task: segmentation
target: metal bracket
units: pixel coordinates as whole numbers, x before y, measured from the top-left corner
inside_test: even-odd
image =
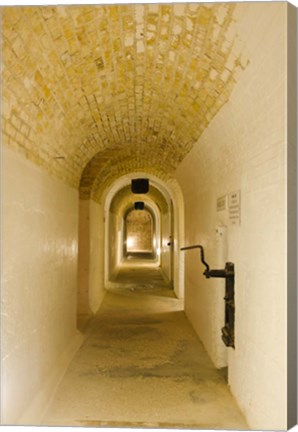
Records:
[[[227,262],[224,269],[210,269],[209,265],[205,260],[204,253],[204,249],[202,245],[194,245],[181,248],[181,252],[182,251],[193,249],[200,249],[200,255],[202,264],[207,268],[202,274],[207,278],[225,278],[225,325],[222,329],[222,339],[226,346],[235,348],[234,331],[235,314],[234,291],[234,281],[235,277],[234,264],[230,262]]]

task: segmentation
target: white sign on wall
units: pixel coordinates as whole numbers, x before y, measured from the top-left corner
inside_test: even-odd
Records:
[[[240,191],[231,192],[228,196],[229,219],[232,225],[240,225],[241,208]]]
[[[217,212],[222,212],[220,215],[220,219],[224,224],[231,225],[240,225],[241,207],[240,190],[233,192],[226,195],[217,198],[216,203],[216,208]]]

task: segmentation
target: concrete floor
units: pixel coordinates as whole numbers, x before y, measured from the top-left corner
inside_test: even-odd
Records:
[[[72,362],[58,389],[54,399],[44,419],[43,425],[138,427],[213,429],[249,429],[227,386],[224,373],[215,369],[183,312],[183,303],[174,297],[173,292],[165,285],[158,269],[126,268],[118,274],[114,288],[107,293],[100,311],[85,329],[85,341]]]

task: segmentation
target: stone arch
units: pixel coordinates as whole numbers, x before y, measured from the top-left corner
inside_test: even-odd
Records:
[[[109,227],[108,223],[111,204],[114,198],[118,192],[128,186],[133,178],[139,178],[144,177],[149,179],[150,184],[159,191],[167,203],[168,209],[173,215],[173,237],[174,241],[172,246],[173,250],[173,287],[176,295],[181,299],[184,295],[184,256],[180,252],[180,247],[182,246],[184,239],[184,205],[183,196],[178,182],[174,179],[166,182],[154,175],[143,172],[137,172],[133,173],[127,174],[119,178],[105,190],[102,196],[105,218],[105,285],[109,285],[109,269],[108,264],[109,260],[108,256],[109,244]],[[166,247],[167,245],[165,241],[161,247]]]

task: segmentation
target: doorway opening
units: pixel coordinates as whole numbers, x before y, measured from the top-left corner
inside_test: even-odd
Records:
[[[137,210],[133,209],[128,211],[124,218],[124,249],[123,254],[124,258],[129,260],[137,258],[144,259],[154,259],[156,256],[156,248],[154,248],[155,233],[154,232],[154,220],[150,211],[145,208],[142,210]]]

